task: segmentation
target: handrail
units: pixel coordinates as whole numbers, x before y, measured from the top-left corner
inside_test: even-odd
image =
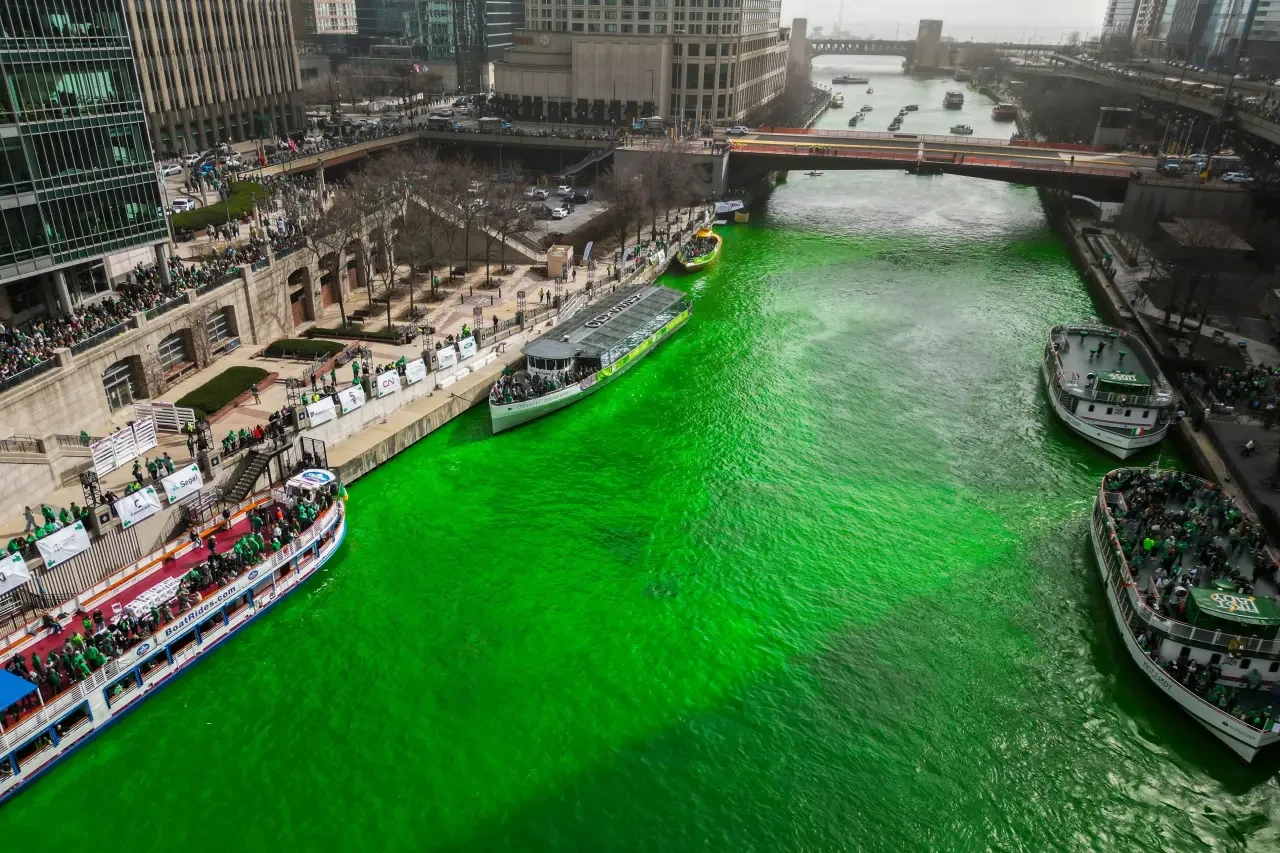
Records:
[[[1130,179],[1137,170],[1130,168],[1110,168],[1065,163],[1049,164],[996,159],[966,152],[963,161],[926,157],[926,163],[967,167],[974,166],[1036,172],[1053,172],[1087,176]],[[802,157],[815,157],[916,163],[919,158],[918,153],[904,149],[883,149],[874,152],[834,148],[828,152],[810,152],[804,143],[780,143],[776,145],[755,144],[750,142],[732,141],[731,151],[739,153],[755,153]]]
[[[57,365],[56,359],[48,358],[32,366],[0,378],[0,392],[8,390],[54,369]]]
[[[123,334],[131,328],[131,322],[123,321],[75,344],[71,348],[72,354],[80,354],[89,350],[108,340]]]

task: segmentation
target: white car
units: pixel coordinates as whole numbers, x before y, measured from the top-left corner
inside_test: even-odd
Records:
[[[725,131],[727,135],[735,136],[746,135],[751,131],[745,126],[732,126]]]
[[[524,195],[527,198],[535,200],[544,200],[549,197],[549,193],[545,188],[535,187],[526,191]]]
[[[195,209],[196,205],[193,199],[184,197],[180,197],[173,200],[171,204],[172,211],[176,213],[184,212]]]
[[[568,214],[568,210],[564,206],[559,206],[551,209],[551,217],[553,220],[557,220],[566,218]]]
[[[1228,172],[1222,176],[1222,181],[1230,183],[1249,183],[1252,179],[1246,174],[1239,172]]]
[[[183,162],[189,166],[195,165],[204,155],[201,153],[195,153],[191,154],[187,154],[183,159]]]
[[[563,197],[569,194],[573,191],[573,187],[570,185],[559,185],[556,192],[558,196]]]
[[[177,163],[165,165],[160,168],[160,174],[164,177],[179,175],[183,173],[183,167]]]

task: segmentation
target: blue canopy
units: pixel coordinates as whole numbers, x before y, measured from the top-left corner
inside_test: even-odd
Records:
[[[15,675],[5,670],[0,670],[0,710],[7,708],[23,698],[36,691],[36,686],[28,680]]]

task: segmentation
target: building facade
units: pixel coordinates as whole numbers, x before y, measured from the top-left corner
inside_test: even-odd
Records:
[[[528,0],[525,9],[527,29],[514,33],[512,46],[495,66],[494,90],[501,110],[512,118],[616,124],[656,114],[694,124],[733,124],[777,97],[785,87],[788,37],[779,27],[779,0]]]
[[[1102,27],[1102,39],[1104,43],[1109,42],[1113,44],[1131,44],[1142,0],[1108,0]]]
[[[306,126],[300,96],[301,81],[294,30],[287,0],[125,0],[148,120],[157,153],[197,152],[223,142],[275,137]]]
[[[0,98],[0,319],[10,328],[42,315],[69,316],[82,305],[104,297],[111,288],[102,258],[109,253],[164,243],[168,236],[124,8],[122,0],[43,0],[39,2],[0,3],[0,70],[6,84]],[[14,379],[6,364],[5,382]]]

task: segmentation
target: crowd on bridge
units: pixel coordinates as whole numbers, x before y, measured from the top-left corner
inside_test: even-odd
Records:
[[[193,532],[194,541],[208,555],[182,575],[173,598],[141,613],[125,608],[110,616],[100,608],[81,619],[79,631],[74,625],[64,626],[47,614],[40,629],[52,629],[50,639],[38,644],[45,652],[18,653],[4,663],[5,670],[34,684],[38,690],[0,712],[0,720],[6,728],[15,725],[28,713],[40,709],[42,697],[46,703],[103,667],[107,661],[149,639],[162,627],[205,600],[210,594],[234,581],[240,574],[293,542],[333,503],[333,496],[322,491],[316,504],[301,498],[293,507],[277,503],[248,512],[250,531],[220,551],[217,532],[202,540]],[[164,662],[163,653],[143,665],[143,672]],[[224,512],[224,532],[231,530],[230,512]],[[112,690],[117,693],[126,689],[121,681]]]

